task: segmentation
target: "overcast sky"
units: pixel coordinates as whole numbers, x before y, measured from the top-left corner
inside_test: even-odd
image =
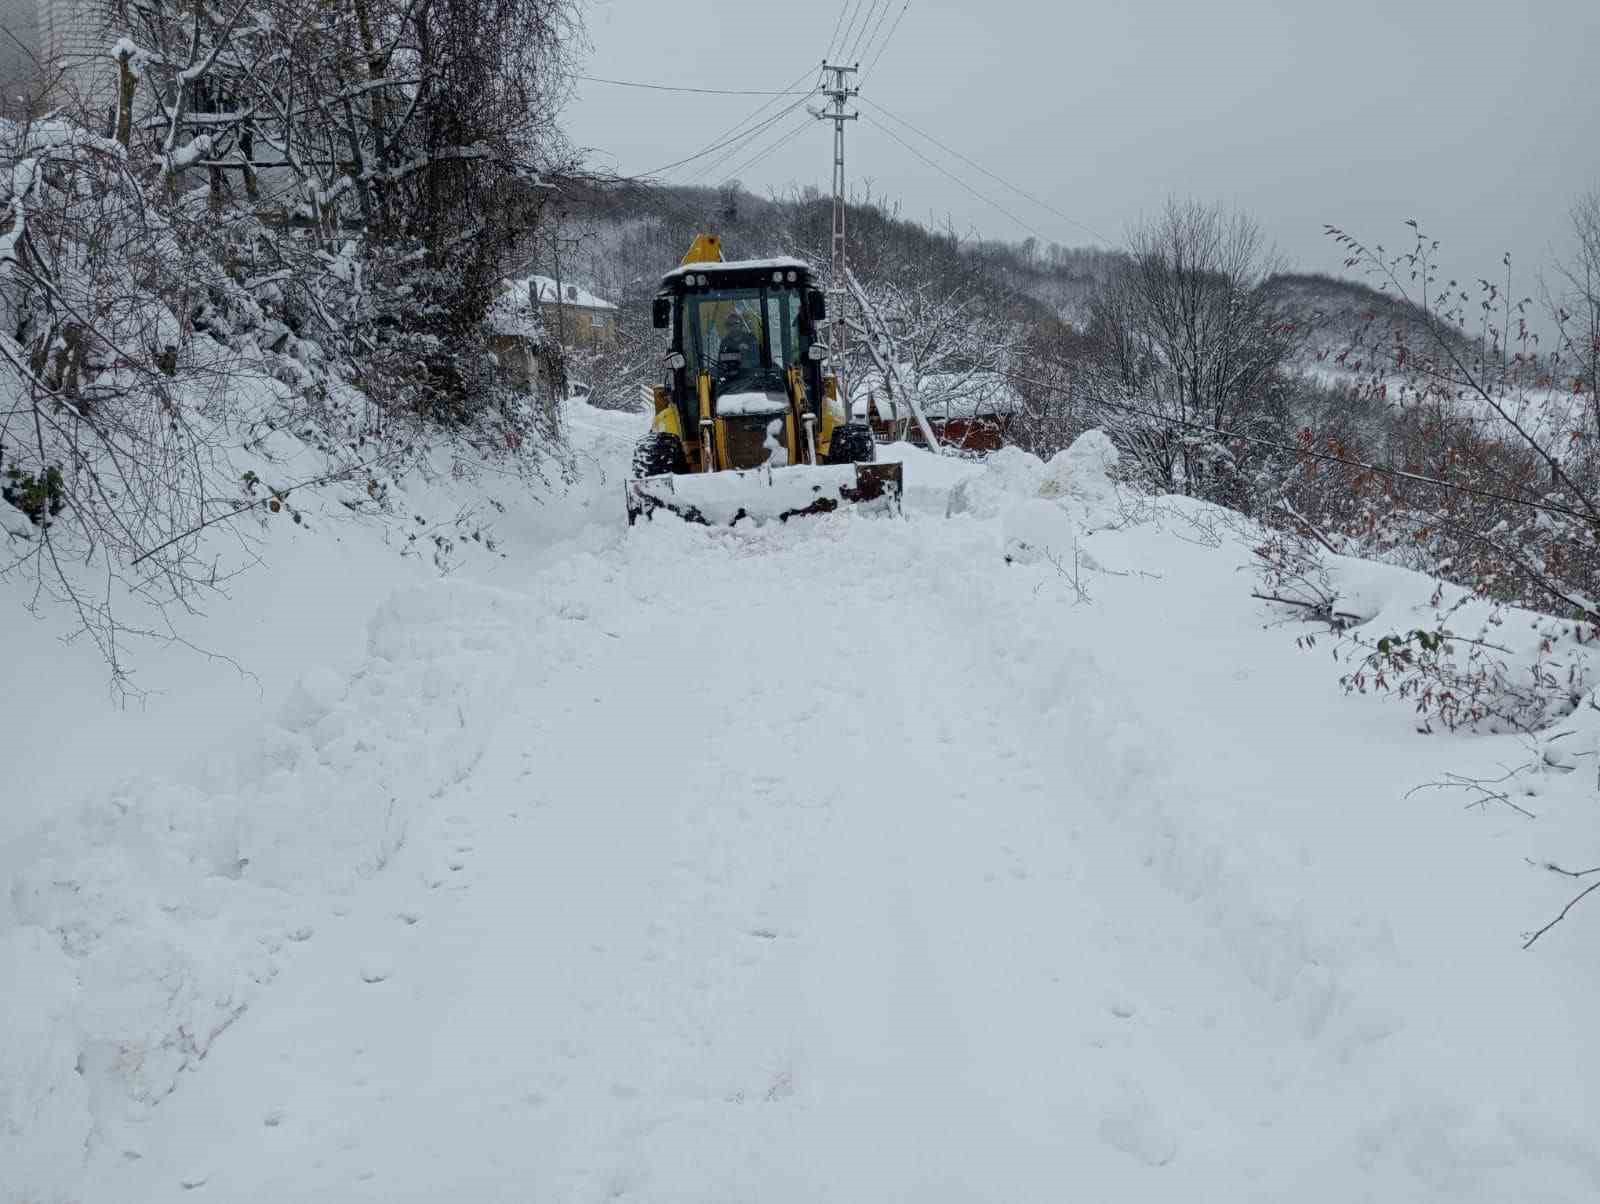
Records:
[[[1448,0],[1127,0],[1079,4],[1048,0],[912,0],[876,68],[863,78],[863,95],[1070,217],[1070,221],[1020,197],[864,104],[862,110],[1026,224],[985,204],[864,119],[848,128],[851,184],[900,201],[906,216],[953,221],[988,236],[1079,244],[1121,240],[1129,226],[1173,193],[1244,208],[1292,263],[1306,269],[1340,271],[1340,255],[1321,231],[1328,222],[1393,246],[1405,241],[1408,216],[1445,242],[1453,271],[1489,274],[1507,249],[1531,271],[1560,243],[1567,209],[1580,192],[1600,185],[1600,0],[1510,0],[1491,6]],[[715,88],[782,88],[823,57],[840,11],[834,0],[799,2],[590,0],[588,74],[627,80]],[[702,149],[767,99],[656,93],[581,81],[567,114],[568,132],[600,162],[629,173],[649,171]],[[802,130],[738,176],[755,192],[830,181],[830,129],[795,111],[706,175],[712,155],[665,177],[675,182],[714,183],[798,124]],[[880,26],[870,0],[842,0],[847,21],[860,9],[881,42],[905,2],[892,0]]]

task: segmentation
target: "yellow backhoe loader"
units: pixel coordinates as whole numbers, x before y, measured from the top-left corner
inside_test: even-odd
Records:
[[[689,521],[718,525],[779,520],[864,504],[898,514],[903,472],[900,463],[875,464],[875,445],[869,426],[850,422],[835,376],[824,371],[826,301],[806,262],[788,258],[724,262],[718,237],[700,234],[679,267],[665,276],[653,304],[653,326],[671,333],[661,383],[649,389],[656,410],[651,431],[637,446],[626,498],[629,523],[666,511]]]

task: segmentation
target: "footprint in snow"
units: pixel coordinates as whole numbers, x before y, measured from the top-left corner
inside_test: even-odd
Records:
[[[1115,1099],[1103,1114],[1098,1131],[1102,1141],[1145,1165],[1155,1167],[1171,1164],[1177,1154],[1177,1138],[1154,1107],[1142,1087],[1131,1079],[1125,1079],[1118,1086]]]
[[[362,981],[371,984],[383,982],[390,978],[394,972],[393,959],[385,954],[368,954],[361,959],[359,970]]]

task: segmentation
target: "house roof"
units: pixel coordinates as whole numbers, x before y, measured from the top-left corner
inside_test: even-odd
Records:
[[[1021,399],[1006,379],[993,372],[957,373],[929,373],[918,377],[909,365],[901,365],[902,376],[914,385],[929,420],[965,419],[1014,414],[1023,408]],[[869,393],[873,396],[878,417],[889,418],[894,409],[886,394],[880,374],[871,369],[851,380],[852,412],[857,417],[866,417]]]
[[[618,306],[597,296],[582,286],[571,281],[562,281],[559,286],[555,279],[540,274],[507,281],[507,287],[525,291],[533,290],[540,303],[560,303],[573,308],[601,310],[616,310]]]

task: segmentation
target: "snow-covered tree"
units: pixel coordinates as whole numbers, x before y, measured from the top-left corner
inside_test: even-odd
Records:
[[[1212,431],[1281,430],[1283,370],[1291,349],[1290,331],[1277,315],[1262,287],[1274,265],[1255,224],[1246,217],[1187,201],[1171,201],[1157,218],[1137,229],[1130,242],[1129,257],[1092,302],[1089,332],[1094,344],[1093,367],[1083,381],[1089,400],[1104,403],[1100,421],[1157,487],[1235,501],[1240,479],[1238,452]]]
[[[79,90],[83,103],[44,120],[0,123],[0,299],[7,320],[0,336],[0,473],[10,554],[0,571],[29,565],[57,583],[114,658],[115,624],[68,564],[89,558],[157,602],[210,583],[192,558],[197,532],[239,510],[283,499],[238,478],[226,455],[273,406],[354,467],[415,423],[444,423],[491,446],[537,455],[560,440],[550,410],[523,401],[494,367],[504,321],[490,320],[507,254],[541,214],[547,173],[572,161],[555,120],[568,83],[567,55],[579,31],[574,0],[245,0],[225,8],[133,0],[113,13],[120,34],[95,60],[109,87]],[[482,37],[484,29],[516,29],[517,37]]]

